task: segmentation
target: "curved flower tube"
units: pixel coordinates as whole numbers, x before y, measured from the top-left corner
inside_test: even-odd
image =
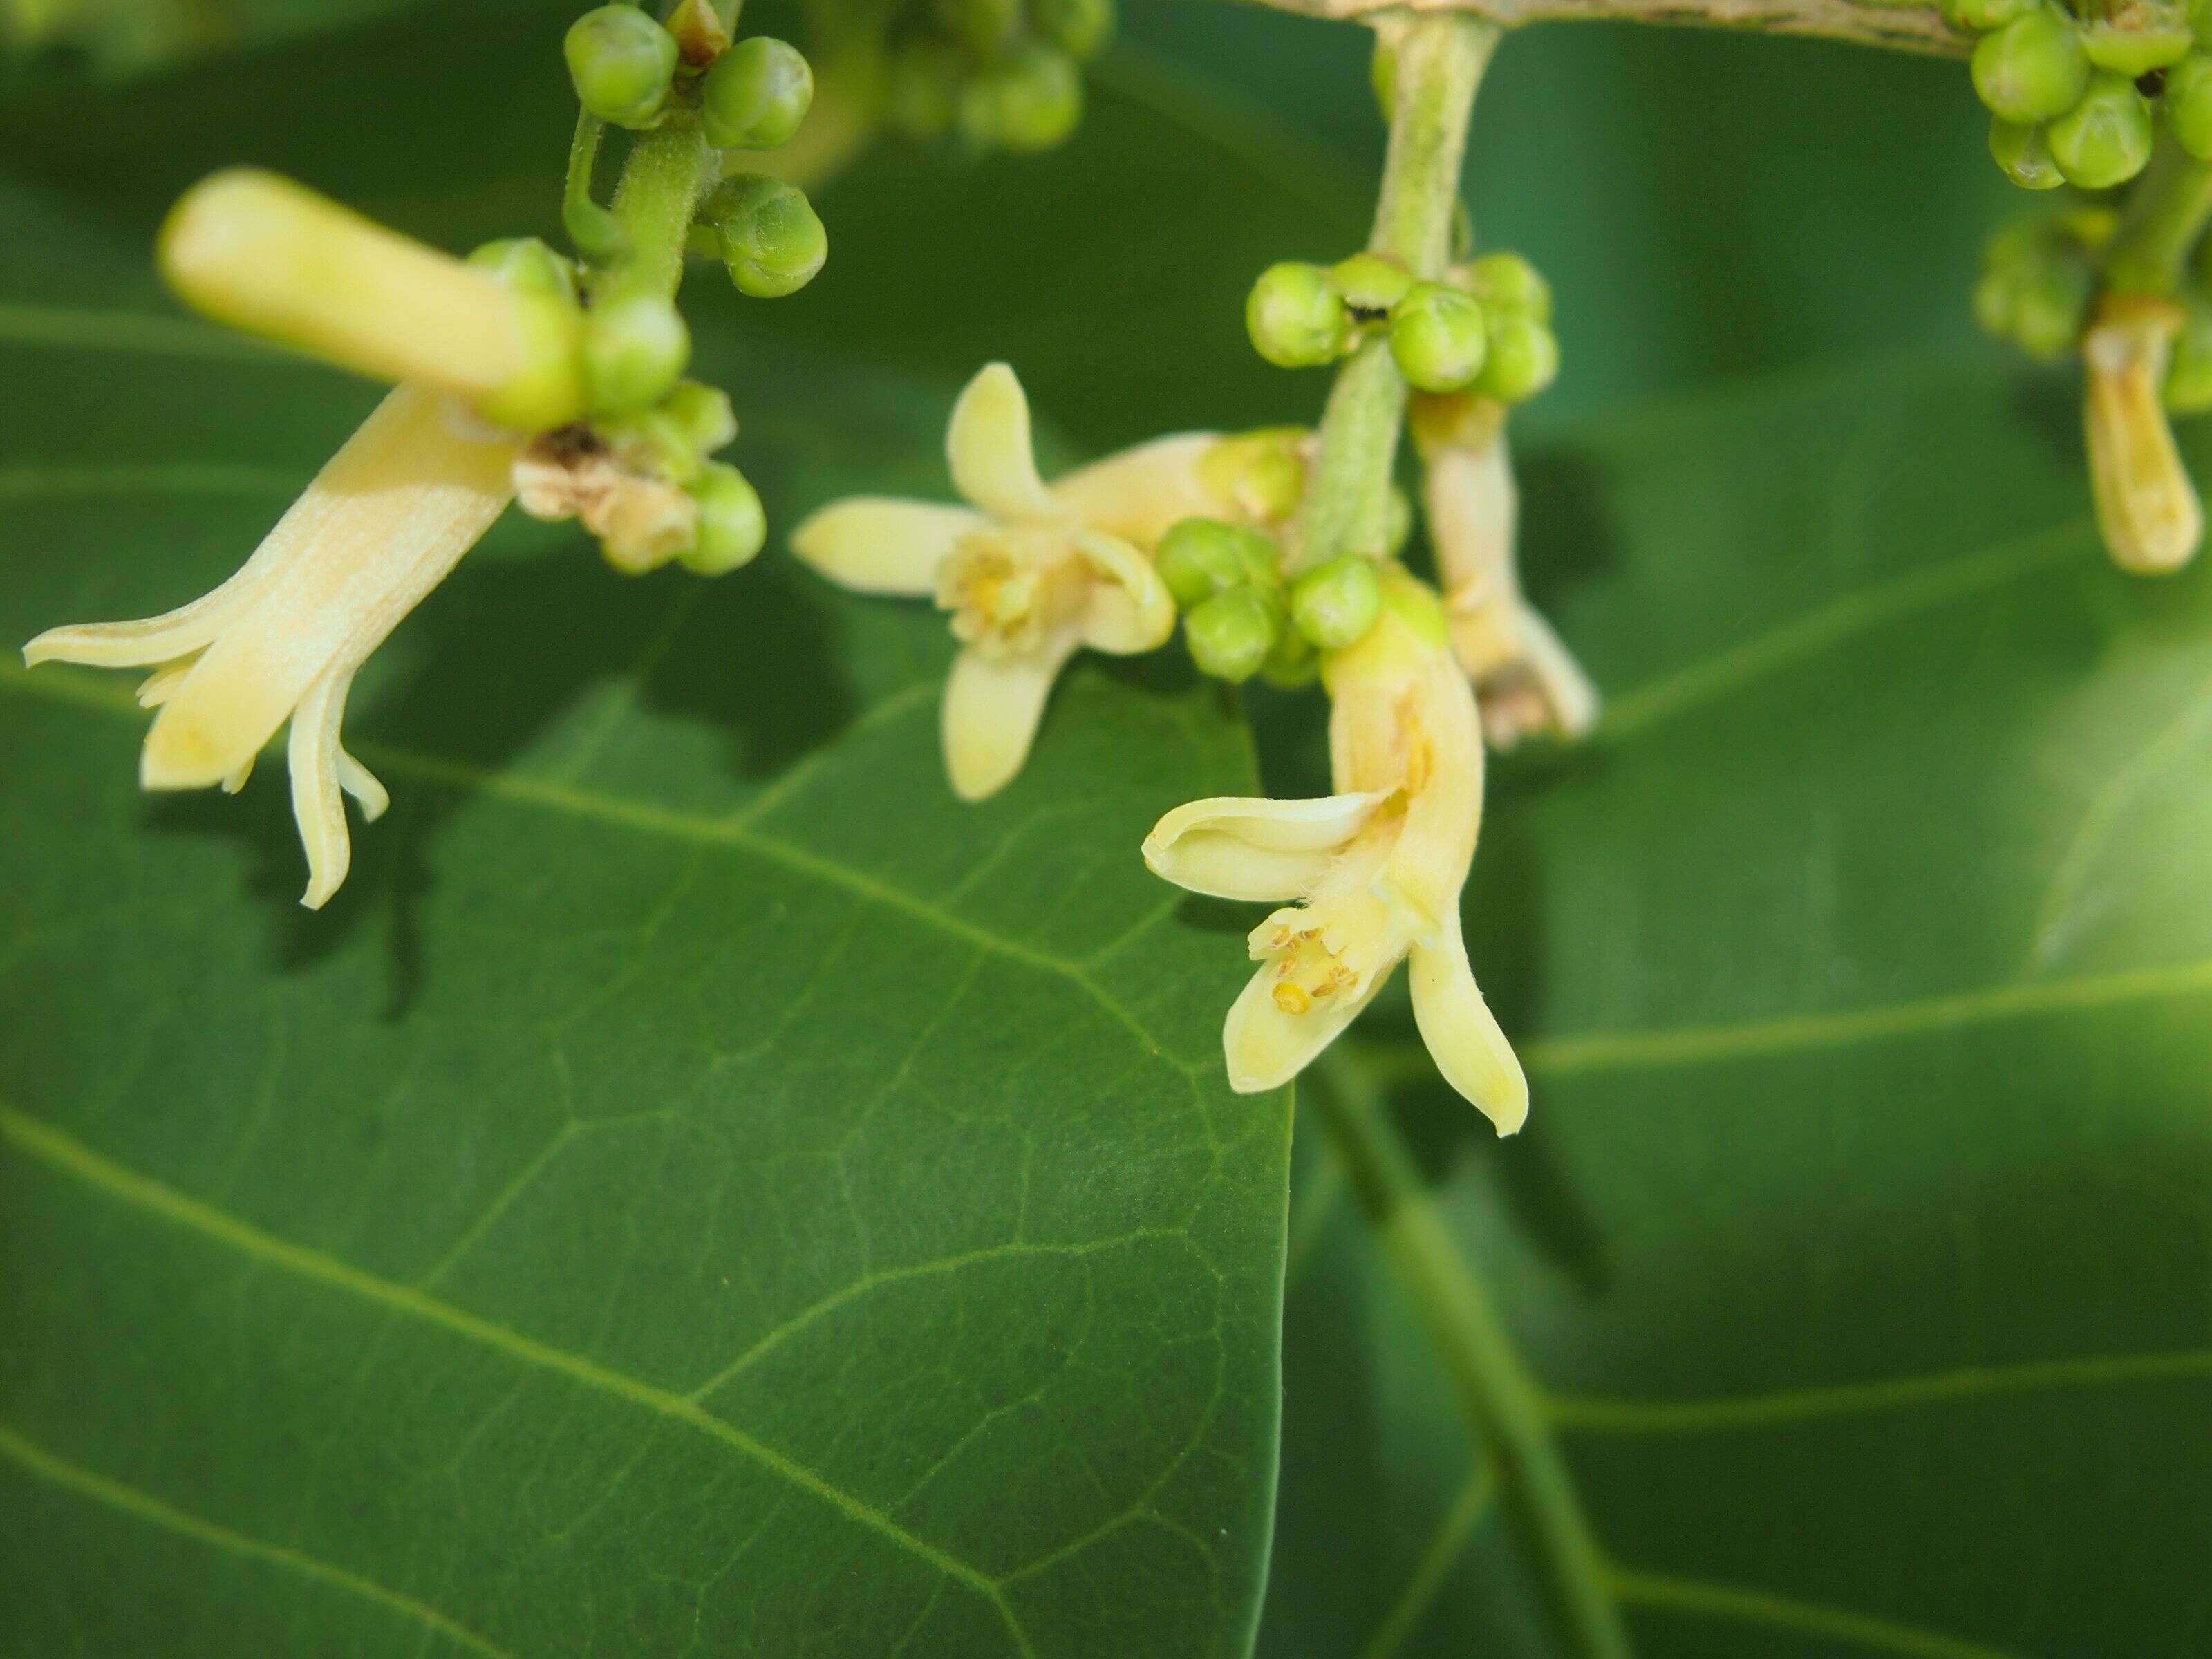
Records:
[[[1418,398],[1411,424],[1424,462],[1424,502],[1456,655],[1477,688],[1484,728],[1492,745],[1503,750],[1541,732],[1574,740],[1589,733],[1601,708],[1597,690],[1547,621],[1527,601],[1520,583],[1516,555],[1518,497],[1504,434],[1504,406],[1493,401],[1462,394]]]
[[[59,627],[38,635],[23,648],[27,664],[60,661],[103,667],[154,666],[138,700],[158,711],[142,751],[141,780],[146,788],[241,787],[260,750],[289,720],[293,803],[311,874],[302,903],[319,908],[345,878],[350,845],[339,792],[352,794],[372,821],[387,804],[384,789],[342,746],[338,732],[353,675],[404,617],[447,574],[507,505],[516,441],[484,437],[459,407],[419,386],[395,389],[325,466],[235,575],[191,605],[142,621]]]
[[[1333,700],[1329,734],[1335,794],[1310,801],[1222,797],[1190,803],[1165,815],[1143,843],[1145,860],[1155,872],[1193,892],[1282,903],[1249,935],[1250,955],[1262,965],[1228,1013],[1223,1038],[1231,1086],[1244,1093],[1276,1088],[1298,1073],[1365,1008],[1401,960],[1410,959],[1413,1008],[1421,1036],[1445,1079],[1508,1135],[1525,1121],[1528,1092],[1522,1070],[1477,987],[1463,945],[1459,903],[1476,842],[1483,798],[1483,740],[1474,698],[1452,652],[1437,602],[1408,576],[1390,575],[1383,615],[1363,641],[1325,660],[1323,678]]]
[[[1174,522],[1221,508],[1201,479],[1200,463],[1218,440],[1206,432],[1166,437],[1105,459],[1046,486],[1035,466],[1028,402],[1011,367],[993,362],[974,377],[954,406],[946,445],[953,482],[968,507],[876,497],[851,497],[819,508],[793,532],[793,549],[824,576],[859,592],[935,597],[962,646],[946,688],[941,726],[948,773],[956,793],[969,801],[988,798],[1012,781],[1026,758],[1054,678],[1079,646],[1119,655],[1142,653],[1163,644],[1174,629],[1175,606],[1152,567],[1148,550]]]

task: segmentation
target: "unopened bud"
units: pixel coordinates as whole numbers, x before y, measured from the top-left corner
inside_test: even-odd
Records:
[[[2124,296],[2106,301],[2082,343],[2087,381],[2084,422],[2098,520],[2108,550],[2122,568],[2138,574],[2169,574],[2190,562],[2202,538],[2203,514],[2197,494],[2181,461],[2160,395],[2174,337],[2182,325],[2182,313],[2169,301]]]

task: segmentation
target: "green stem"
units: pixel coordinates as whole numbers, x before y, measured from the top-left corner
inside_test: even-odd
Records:
[[[2103,257],[2104,283],[2109,291],[2167,295],[2179,287],[2190,256],[2212,215],[2212,163],[2193,158],[2169,141],[2163,144],[2129,197],[2122,221]]]
[[[1395,27],[1395,94],[1389,147],[1370,251],[1400,264],[1420,278],[1434,279],[1446,268],[1468,126],[1476,88],[1500,34],[1496,27],[1467,14],[1434,12]],[[1308,568],[1348,551],[1382,557],[1388,547],[1391,480],[1407,393],[1382,336],[1365,340],[1338,372],[1321,423],[1319,447],[1304,510],[1298,564]]]
[[[678,108],[659,126],[641,135],[631,148],[613,199],[611,213],[623,236],[621,258],[592,284],[592,300],[602,302],[624,295],[651,293],[672,299],[680,283],[690,233],[701,198],[719,176],[720,155],[708,143],[696,113]]]
[[[1529,1547],[1567,1651],[1579,1659],[1626,1659],[1632,1650],[1605,1562],[1551,1428],[1540,1390],[1524,1365],[1472,1265],[1460,1250],[1372,1083],[1340,1044],[1325,1053],[1309,1073],[1334,1145],[1365,1209],[1383,1253],[1449,1372],[1467,1416],[1497,1461],[1505,1502]]]

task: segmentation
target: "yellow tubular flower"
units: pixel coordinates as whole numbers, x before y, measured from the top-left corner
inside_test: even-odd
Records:
[[[1223,1036],[1231,1086],[1245,1093],[1279,1087],[1308,1065],[1370,1002],[1401,960],[1410,957],[1413,1008],[1423,1038],[1445,1079],[1507,1135],[1526,1121],[1528,1092],[1522,1070],[1477,988],[1463,945],[1459,902],[1476,842],[1482,804],[1484,752],[1474,697],[1448,644],[1443,617],[1431,596],[1403,575],[1389,578],[1384,614],[1364,639],[1326,662],[1334,795],[1309,801],[1220,797],[1191,803],[1165,815],[1143,844],[1153,872],[1190,890],[1221,897],[1285,903],[1250,933],[1249,949],[1261,966],[1229,1012]]]
[[[817,510],[793,532],[793,549],[825,577],[860,592],[936,598],[962,645],[945,694],[942,734],[951,783],[963,799],[988,798],[1010,781],[1024,762],[1056,674],[1079,646],[1121,655],[1155,649],[1173,632],[1175,606],[1152,567],[1148,550],[1170,526],[1187,516],[1220,510],[1199,477],[1199,462],[1216,441],[1209,433],[1164,437],[1076,471],[1048,489],[1035,466],[1027,400],[1012,368],[996,362],[981,369],[960,396],[949,424],[947,447],[953,483],[969,507],[876,497],[850,497]]]
[[[185,607],[142,621],[59,627],[35,637],[23,650],[27,664],[61,661],[104,667],[155,666],[139,700],[158,710],[142,752],[141,781],[149,790],[241,786],[258,752],[289,719],[293,804],[311,872],[302,903],[319,908],[345,878],[350,847],[339,792],[351,793],[371,820],[386,806],[383,787],[340,746],[339,726],[354,674],[401,619],[453,568],[507,505],[515,443],[463,435],[464,412],[435,393],[404,386],[388,396],[274,527],[246,564],[219,587]]]
[[[2203,514],[2197,494],[2179,455],[2160,394],[2175,336],[2183,322],[2181,309],[2171,301],[2142,295],[2117,295],[2103,301],[2082,343],[2086,376],[2085,426],[2094,501],[2102,537],[2115,563],[2136,574],[2169,574],[2189,563],[2203,538]]]
[[[1410,423],[1424,464],[1424,502],[1456,654],[1476,687],[1484,726],[1492,744],[1503,750],[1540,732],[1571,739],[1585,736],[1595,724],[1601,702],[1595,686],[1546,619],[1527,602],[1520,584],[1516,549],[1518,499],[1505,438],[1504,406],[1490,399],[1457,395],[1417,398]]]

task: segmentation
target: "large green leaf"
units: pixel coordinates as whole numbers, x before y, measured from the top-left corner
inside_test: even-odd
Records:
[[[1399,1103],[1463,1252],[1488,1278],[1536,1373],[1646,1656],[2198,1656],[2211,1639],[2202,1566],[2212,1545],[2212,572],[2148,584],[2112,569],[2088,522],[2069,386],[1959,362],[1886,367],[1569,428],[1528,447],[1528,539],[1543,598],[1614,697],[1603,732],[1584,753],[1501,768],[1468,912],[1477,968],[1521,1042],[1535,1093],[1530,1130],[1495,1145],[1430,1086],[1407,1082]],[[1334,1170],[1316,1161],[1294,1235],[1283,1523],[1267,1650],[1285,1655],[1552,1654],[1516,1547],[1398,1289],[1382,1277]]]
[[[951,641],[927,609],[842,599],[777,554],[721,582],[614,578],[573,531],[510,520],[378,656],[356,698],[350,731],[396,799],[330,909],[308,915],[278,767],[236,799],[139,795],[128,684],[64,670],[0,670],[0,1646],[21,1656],[311,1654],[1237,1655],[1249,1644],[1271,1521],[1288,1101],[1232,1097],[1219,1074],[1218,1020],[1241,976],[1235,937],[1146,874],[1135,847],[1156,814],[1190,794],[1250,787],[1251,752],[1227,705],[1177,673],[1081,665],[1058,694],[1031,770],[988,807],[958,807],[943,784],[933,702]],[[344,188],[459,243],[555,199],[564,97],[544,18],[370,40],[337,63],[272,55],[25,122],[8,136],[0,237],[0,635],[160,608],[225,574],[375,395],[161,314],[144,264],[160,197],[199,167],[253,158]],[[698,283],[699,367],[736,395],[744,461],[779,522],[852,489],[942,490],[941,424],[957,381],[891,378],[749,336],[747,307]]]

